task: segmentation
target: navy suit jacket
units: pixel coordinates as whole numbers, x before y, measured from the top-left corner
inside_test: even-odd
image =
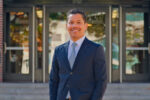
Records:
[[[69,42],[67,42],[55,48],[55,51],[52,64],[52,69],[51,69],[49,86],[50,92],[50,100],[65,100],[69,89],[72,100],[102,100],[106,87],[107,82],[106,67],[106,63],[105,59],[104,50],[102,46],[91,41],[86,38],[85,39],[82,44],[77,55],[72,69],[70,67],[68,59],[68,50]]]

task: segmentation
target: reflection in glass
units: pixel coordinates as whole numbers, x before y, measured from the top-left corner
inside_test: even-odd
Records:
[[[42,36],[43,31],[43,27],[42,29],[43,25],[43,15],[42,17],[43,14],[42,7],[36,7],[36,35],[35,33],[36,39],[36,60],[37,64],[36,67],[40,69],[42,68],[42,58],[43,52],[42,54],[43,48],[42,50],[43,44],[42,46],[43,42],[42,43],[43,34]]]
[[[6,23],[8,27],[7,31],[7,35],[6,40],[8,48],[9,47],[16,47],[16,50],[11,49],[7,50],[7,54],[6,60],[7,62],[6,72],[11,73],[25,74],[29,74],[29,49],[28,51],[29,43],[29,14],[25,12],[9,12],[5,15],[7,15],[8,22]],[[24,48],[25,47],[27,48]]]
[[[49,26],[49,71],[50,71],[52,59],[55,47],[67,41],[68,39],[69,41],[69,35],[66,29],[66,13],[64,12],[57,12],[55,13],[50,13],[49,16],[49,23],[50,21]],[[105,48],[106,37],[105,30],[105,19],[106,13],[104,12],[98,12],[94,13],[86,12],[87,16],[88,25],[88,29],[86,33],[87,38],[88,38],[93,41],[99,43],[101,43],[104,47]]]
[[[28,13],[22,12],[9,12],[8,14],[7,12],[7,17],[9,20],[9,34],[7,40],[7,44],[8,46],[19,47],[28,47],[29,35],[28,37],[29,33],[29,17]]]
[[[147,70],[145,69],[144,68],[146,62],[145,55],[145,54],[149,54],[145,51],[144,51],[140,50],[142,51],[136,50],[138,51],[134,50],[127,50],[126,53],[126,60],[127,58],[126,63],[126,74],[132,74],[143,73]]]
[[[106,49],[106,40],[105,27],[106,27],[105,23],[105,19],[106,13],[104,12],[97,12],[93,13],[87,12],[87,16],[88,28],[86,34],[87,38],[88,38],[93,41],[102,45],[103,45],[104,49]]]
[[[113,8],[112,11],[112,69],[120,71],[118,70],[119,68],[119,9],[117,8]]]
[[[126,46],[129,47],[143,47],[144,41],[144,13],[126,13],[126,41],[127,39],[126,44]]]
[[[9,73],[24,74],[29,74],[29,53],[28,49],[23,49],[25,50],[11,50],[7,51],[7,61],[6,66],[9,66],[9,68],[7,68],[6,72]]]
[[[66,29],[66,13],[62,12],[57,12],[53,13],[50,13],[49,16],[49,23],[50,21],[49,26],[49,71],[50,71],[52,59],[55,47],[61,44],[62,44],[68,40],[69,40],[69,35]]]
[[[112,49],[112,74],[111,72],[112,78],[112,82],[119,82],[120,78],[119,62],[119,8],[115,6],[113,7],[112,8],[112,17],[111,15],[112,19],[112,45],[111,43]]]
[[[131,74],[144,73],[146,64],[146,51],[144,50],[140,50],[137,48],[141,47],[145,47],[147,45],[145,40],[144,39],[145,37],[144,26],[145,28],[144,23],[145,14],[141,12],[142,13],[138,12],[134,12],[132,13],[126,13],[126,66],[125,73],[127,74]]]

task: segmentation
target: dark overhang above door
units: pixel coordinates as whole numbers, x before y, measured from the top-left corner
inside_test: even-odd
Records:
[[[58,3],[56,4],[62,3],[60,4],[64,3],[77,4],[95,3],[102,4],[110,4],[114,5],[119,4],[138,4],[136,5],[141,4],[139,5],[143,4],[141,5],[145,4],[149,4],[150,2],[150,0],[4,0],[4,4],[54,4]]]

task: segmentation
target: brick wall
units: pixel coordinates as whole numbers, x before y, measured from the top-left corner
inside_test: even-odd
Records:
[[[0,82],[2,82],[3,78],[2,80],[3,74],[3,0],[0,0]]]

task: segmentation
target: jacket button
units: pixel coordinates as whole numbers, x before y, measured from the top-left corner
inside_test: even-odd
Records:
[[[70,75],[74,74],[72,73],[74,72],[70,72]]]

